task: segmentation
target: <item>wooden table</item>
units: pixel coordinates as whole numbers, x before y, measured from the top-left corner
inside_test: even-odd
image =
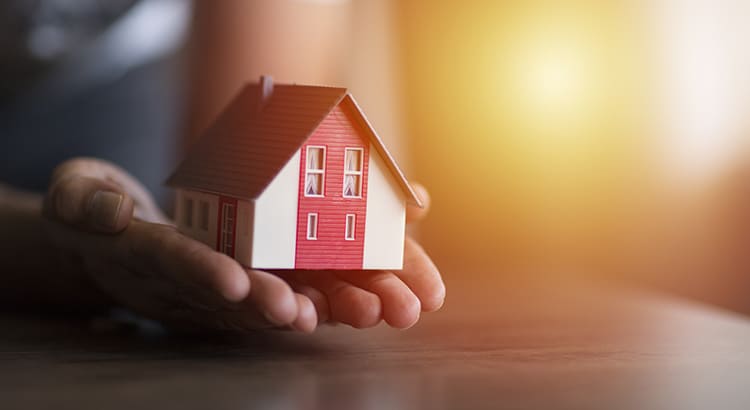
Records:
[[[750,320],[745,317],[663,295],[611,285],[559,280],[550,282],[456,281],[449,283],[449,296],[443,312],[425,316],[418,326],[403,332],[382,327],[360,332],[343,326],[324,328],[312,337],[287,333],[263,333],[242,337],[179,337],[146,330],[123,330],[100,321],[65,321],[57,319],[7,316],[0,319],[0,409],[44,407],[54,409],[112,408],[215,409],[256,408],[279,409],[414,409],[750,409]]]

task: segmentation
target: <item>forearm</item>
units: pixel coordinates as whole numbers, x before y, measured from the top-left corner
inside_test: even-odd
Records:
[[[71,311],[84,311],[101,308],[108,305],[107,298],[94,286],[74,256],[65,253],[54,246],[47,236],[47,224],[51,223],[43,218],[41,213],[42,201],[41,195],[16,190],[0,184],[0,305],[5,308],[48,309]]]

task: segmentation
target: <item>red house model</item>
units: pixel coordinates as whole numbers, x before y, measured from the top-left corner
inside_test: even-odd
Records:
[[[405,208],[408,200],[421,207],[419,199],[352,97],[344,88],[273,84],[270,77],[262,76],[259,84],[246,85],[191,150],[167,183],[178,190],[176,217],[181,231],[232,257],[247,267],[271,269],[398,269],[402,268],[405,228]]]

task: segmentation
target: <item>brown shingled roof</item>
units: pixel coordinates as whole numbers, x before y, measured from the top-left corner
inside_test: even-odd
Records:
[[[252,200],[257,198],[314,131],[331,110],[340,103],[350,105],[359,116],[358,121],[371,140],[377,152],[382,156],[409,199],[421,207],[421,203],[401,171],[351,96],[345,88],[276,84],[262,107],[258,106],[261,100],[261,87],[257,83],[246,85],[214,123],[191,149],[187,157],[167,181],[167,185]]]

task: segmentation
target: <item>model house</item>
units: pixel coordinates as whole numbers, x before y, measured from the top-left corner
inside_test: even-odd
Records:
[[[264,75],[259,83],[246,85],[191,150],[167,183],[177,189],[176,219],[181,231],[236,259],[243,265],[254,268],[279,269],[396,269],[402,268],[405,227],[405,208],[408,201],[421,206],[412,188],[353,98],[344,88],[279,84]]]

